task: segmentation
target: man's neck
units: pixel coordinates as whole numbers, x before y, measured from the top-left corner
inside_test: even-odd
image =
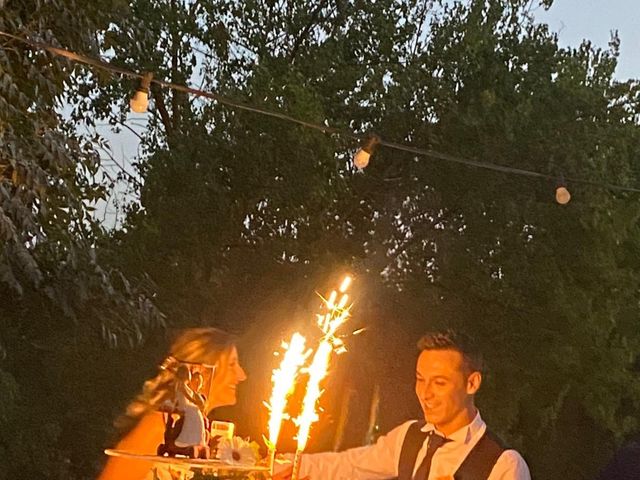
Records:
[[[476,416],[478,412],[476,408],[473,405],[462,411],[456,418],[446,424],[442,425],[434,425],[436,429],[447,437],[448,437],[462,428],[472,423]]]

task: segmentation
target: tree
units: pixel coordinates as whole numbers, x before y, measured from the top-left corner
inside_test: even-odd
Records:
[[[69,419],[86,418],[85,405],[73,403],[82,396],[91,375],[78,360],[104,342],[141,342],[144,334],[163,323],[163,318],[143,289],[105,261],[105,232],[91,214],[96,201],[104,197],[108,182],[100,174],[100,160],[97,150],[103,140],[78,133],[77,124],[60,113],[63,100],[75,90],[78,78],[91,74],[75,65],[28,46],[14,37],[58,45],[91,54],[100,51],[94,31],[108,19],[100,12],[123,6],[119,1],[94,2],[91,6],[71,1],[7,1],[0,12],[0,30],[13,36],[1,36],[0,61],[0,295],[4,309],[0,319],[1,340],[0,389],[3,393],[0,420],[0,453],[3,458],[0,478],[72,478],[78,468],[73,434]],[[88,105],[84,99],[73,120],[90,121]],[[71,372],[85,376],[82,381],[73,382]],[[73,372],[63,360],[76,359]],[[90,429],[95,425],[87,420],[82,427]],[[55,371],[68,373],[57,379]]]
[[[269,337],[286,329],[283,318],[300,322],[314,307],[300,302],[315,285],[323,285],[338,270],[349,267],[358,271],[364,291],[356,306],[370,328],[367,346],[354,340],[353,364],[359,373],[358,391],[369,392],[381,378],[383,403],[407,406],[412,394],[410,368],[398,368],[414,361],[409,345],[423,330],[451,326],[471,332],[486,346],[489,369],[480,399],[484,416],[507,440],[524,452],[536,477],[579,479],[593,476],[614,444],[636,428],[638,375],[633,369],[638,350],[637,207],[635,195],[570,183],[574,199],[566,208],[552,203],[554,185],[383,148],[364,173],[355,172],[348,160],[355,147],[349,140],[155,87],[140,167],[140,203],[130,206],[124,228],[111,234],[109,258],[131,279],[147,273],[158,289],[157,303],[175,326],[206,322],[248,333],[257,352],[270,348]],[[191,78],[232,99],[362,134],[373,131],[388,140],[483,162],[598,182],[638,185],[635,157],[638,143],[637,81],[619,82],[613,79],[619,42],[614,36],[609,50],[598,50],[587,42],[575,49],[561,49],[554,34],[531,18],[529,1],[313,1],[145,1],[130,2],[128,14],[103,25],[98,44],[118,66],[154,72],[155,77],[180,84]],[[126,100],[134,83],[83,76],[83,95],[91,99],[91,110],[116,125],[126,122]],[[247,351],[256,380],[246,401],[255,409],[268,376],[261,356]],[[380,421],[390,427],[412,412],[407,408],[383,411]]]
[[[633,330],[638,290],[635,276],[637,206],[632,195],[575,185],[574,202],[564,209],[552,202],[553,185],[382,149],[362,176],[350,170],[347,144],[275,120],[194,101],[180,114],[182,134],[171,139],[158,97],[156,111],[151,113],[150,149],[154,152],[145,163],[140,209],[131,217],[123,242],[139,254],[146,243],[149,252],[163,251],[161,264],[148,260],[167,302],[188,318],[210,311],[236,319],[232,307],[269,274],[284,269],[291,278],[309,278],[343,264],[357,264],[387,286],[388,305],[377,304],[376,316],[389,319],[391,306],[408,302],[401,325],[411,332],[432,326],[453,326],[472,331],[489,347],[488,360],[492,368],[482,400],[492,423],[526,454],[538,478],[553,478],[560,470],[569,478],[583,478],[595,472],[607,452],[596,446],[601,441],[610,444],[635,428],[637,376],[631,369],[639,341]],[[531,18],[529,2],[381,2],[374,6],[360,2],[197,2],[209,20],[191,39],[165,32],[180,26],[167,24],[150,35],[157,39],[180,38],[180,48],[200,40],[203,85],[236,99],[286,111],[300,118],[360,132],[376,131],[386,139],[491,163],[602,182],[637,185],[633,152],[638,141],[634,102],[638,84],[613,80],[619,40],[613,39],[609,50],[598,50],[587,42],[576,49],[560,49],[556,36]],[[141,61],[126,43],[120,48],[122,64]]]

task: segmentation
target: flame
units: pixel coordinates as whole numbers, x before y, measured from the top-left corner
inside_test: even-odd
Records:
[[[351,277],[347,275],[343,280],[339,289],[340,293],[345,293],[352,281],[352,277]]]
[[[316,404],[322,392],[320,388],[320,383],[327,374],[328,370],[329,361],[333,348],[330,342],[325,340],[321,342],[314,355],[312,363],[309,369],[309,379],[301,413],[297,421],[299,426],[297,438],[297,450],[301,452],[304,451],[309,435],[311,425],[318,420],[318,414],[316,410]]]
[[[336,291],[332,291],[328,299],[327,301],[326,299],[326,304],[329,310],[333,310],[335,307],[335,301],[337,297],[337,293]]]
[[[297,446],[297,452],[301,452],[305,449],[309,436],[311,425],[319,419],[316,406],[322,392],[320,385],[327,374],[332,352],[341,353],[345,350],[344,343],[341,339],[336,337],[336,333],[340,326],[344,324],[350,316],[350,306],[346,306],[350,297],[345,293],[351,282],[351,277],[347,276],[342,282],[339,290],[342,295],[337,304],[338,292],[332,291],[324,303],[329,312],[323,315],[318,315],[318,324],[324,334],[318,348],[315,353],[311,364],[308,370],[309,378],[300,416],[295,420],[298,425]]]
[[[267,444],[270,450],[274,450],[277,443],[282,422],[286,415],[285,411],[288,397],[292,392],[296,378],[309,353],[305,351],[305,345],[306,339],[300,334],[296,332],[292,336],[289,344],[283,343],[282,347],[286,350],[278,369],[274,369],[272,375],[273,388],[270,400],[267,406],[270,411],[270,417],[268,426],[269,432],[269,436]]]

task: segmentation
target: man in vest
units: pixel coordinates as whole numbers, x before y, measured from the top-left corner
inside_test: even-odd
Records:
[[[416,393],[424,414],[424,420],[405,422],[377,440],[376,444],[344,451],[302,455],[300,477],[311,480],[371,480],[395,478],[399,480],[531,480],[527,464],[518,452],[505,446],[487,427],[474,403],[474,397],[482,382],[482,356],[467,339],[450,331],[425,335],[418,344],[420,352],[416,367]],[[275,475],[274,479],[286,479],[292,473],[290,468]]]

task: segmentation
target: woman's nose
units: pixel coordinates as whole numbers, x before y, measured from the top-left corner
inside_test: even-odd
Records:
[[[237,374],[238,378],[238,382],[240,382],[245,381],[247,377],[245,372],[243,368],[240,366],[238,366],[238,370]]]

